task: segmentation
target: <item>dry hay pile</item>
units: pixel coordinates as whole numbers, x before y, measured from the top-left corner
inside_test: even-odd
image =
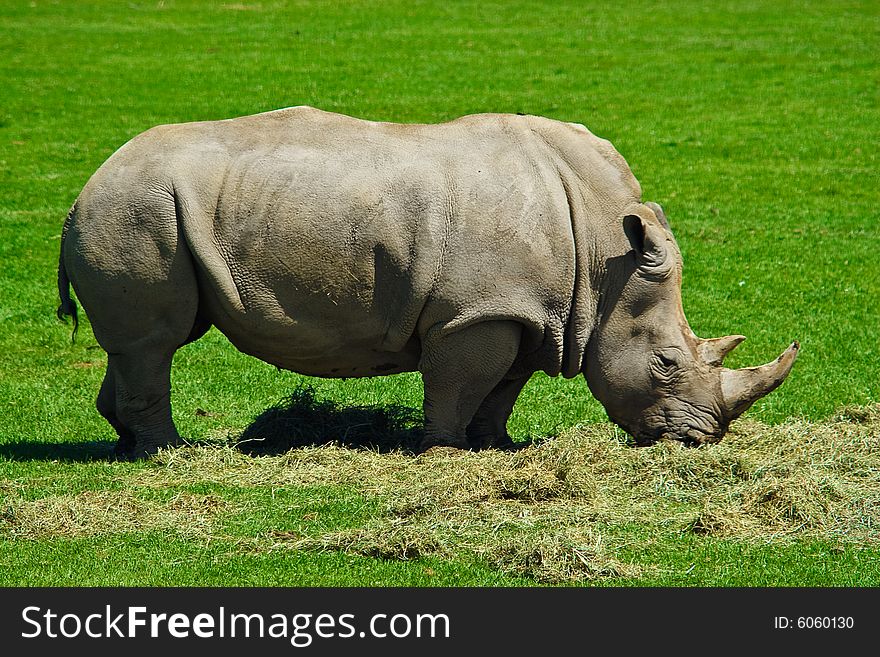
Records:
[[[32,539],[41,538],[76,538],[112,534],[122,534],[146,529],[167,530],[191,537],[202,537],[211,530],[214,518],[227,507],[226,503],[219,497],[179,493],[167,500],[148,499],[127,491],[85,491],[78,494],[56,495],[30,500],[21,498],[9,500],[0,514],[0,531],[14,538]]]
[[[284,486],[345,485],[382,500],[381,511],[362,527],[316,535],[277,534],[266,538],[270,549],[339,550],[391,559],[411,559],[429,555],[448,559],[466,552],[480,557],[505,573],[528,576],[547,583],[638,574],[640,566],[622,560],[617,553],[633,535],[624,529],[638,524],[650,534],[687,532],[752,541],[778,541],[806,537],[843,542],[873,543],[880,533],[880,405],[848,410],[826,422],[791,421],[774,427],[748,420],[737,423],[722,443],[694,450],[670,443],[639,449],[626,446],[621,433],[608,425],[578,427],[550,440],[515,451],[470,453],[436,448],[416,457],[398,450],[388,453],[330,445],[296,449],[279,456],[252,458],[230,448],[195,448],[165,452],[157,458],[161,468],[151,471],[155,486],[182,480],[207,481],[240,486]]]
[[[268,489],[343,486],[377,502],[377,510],[362,527],[335,531],[269,532],[250,542],[235,538],[236,550],[338,550],[390,559],[478,557],[505,573],[555,583],[605,577],[638,575],[644,567],[622,556],[627,547],[643,548],[655,539],[689,532],[730,539],[769,542],[808,537],[837,542],[876,543],[880,530],[880,405],[848,410],[826,422],[792,421],[776,426],[741,420],[720,444],[692,450],[673,443],[638,449],[625,445],[624,435],[608,424],[574,428],[555,438],[514,451],[466,452],[436,448],[416,457],[402,449],[383,451],[334,445],[298,447],[278,455],[250,456],[227,443],[162,451],[148,468],[131,471],[118,483],[121,489],[27,500],[11,492],[5,512],[0,507],[0,532],[25,537],[93,534],[163,529],[198,537],[223,538],[223,518],[257,512],[256,503],[238,495],[234,504],[220,497],[171,492],[205,482],[235,487]]]

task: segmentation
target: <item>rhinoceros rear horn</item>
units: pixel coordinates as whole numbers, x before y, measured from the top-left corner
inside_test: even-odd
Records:
[[[711,365],[718,366],[722,365],[724,358],[746,339],[743,335],[731,335],[724,337],[702,340],[698,344],[699,353],[705,363]]]
[[[781,385],[789,373],[797,357],[799,349],[799,342],[793,342],[776,360],[762,366],[735,370],[723,369],[721,375],[721,388],[723,405],[728,421],[733,420],[744,412],[755,402]]]

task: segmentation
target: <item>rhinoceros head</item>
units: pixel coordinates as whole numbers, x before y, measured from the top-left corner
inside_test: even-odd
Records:
[[[733,370],[723,367],[723,358],[746,338],[738,335],[703,340],[693,333],[684,315],[681,300],[681,255],[662,210],[657,204],[649,203],[635,207],[623,220],[623,231],[631,249],[624,255],[607,261],[607,283],[602,289],[599,323],[588,344],[584,364],[587,381],[594,395],[604,406],[611,420],[633,436],[639,445],[652,444],[658,440],[675,439],[691,445],[720,441],[731,422],[760,398],[778,387],[787,376],[797,356],[799,346],[796,341],[774,361],[759,367]]]

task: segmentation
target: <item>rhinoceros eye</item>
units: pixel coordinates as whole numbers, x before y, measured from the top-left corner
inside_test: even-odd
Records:
[[[665,349],[662,351],[656,352],[652,360],[652,370],[657,377],[664,380],[672,378],[680,366],[681,357],[678,351],[673,349]]]

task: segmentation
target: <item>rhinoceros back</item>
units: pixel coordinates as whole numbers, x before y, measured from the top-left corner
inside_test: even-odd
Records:
[[[160,126],[133,140],[116,159],[151,168],[146,183],[162,190],[156,198],[172,198],[182,237],[192,255],[199,286],[199,314],[226,334],[239,349],[282,367],[321,376],[360,376],[416,369],[421,335],[434,326],[451,331],[488,319],[513,319],[525,326],[524,350],[542,353],[536,368],[558,374],[575,287],[576,263],[570,199],[559,173],[560,162],[527,118],[485,114],[438,125],[401,125],[363,121],[307,108],[293,108],[234,120]]]

